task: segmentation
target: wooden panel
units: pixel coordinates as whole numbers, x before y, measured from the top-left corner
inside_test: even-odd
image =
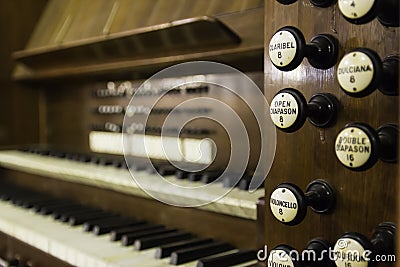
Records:
[[[169,1],[108,1],[96,0],[92,6],[83,1],[72,0],[62,5],[50,2],[35,31],[28,46],[22,51],[15,53],[15,57],[25,63],[24,58],[30,59],[34,55],[57,51],[46,58],[38,56],[34,63],[19,64],[14,72],[14,78],[18,80],[30,81],[88,75],[100,76],[107,72],[132,73],[132,69],[154,73],[155,68],[159,69],[175,63],[191,60],[212,60],[232,64],[243,69],[247,69],[250,62],[253,69],[261,68],[263,39],[262,34],[263,14],[262,1],[235,1],[233,5],[227,5],[225,1],[205,1],[191,2],[185,0]],[[173,32],[174,39],[168,35],[152,36],[152,42],[115,42],[114,45],[105,47],[100,45],[131,34],[143,28],[188,18],[195,16],[215,16],[226,25],[223,29],[230,29],[239,36],[241,42],[227,42],[223,31],[212,31],[208,28],[184,28],[179,32]],[[86,45],[99,42],[99,46],[91,46],[84,50],[73,50],[55,62],[56,55],[60,56],[58,52],[78,46]],[[143,44],[146,48],[156,47],[156,49],[142,51]],[[59,8],[66,10],[61,14]],[[153,28],[157,30],[159,26]]]
[[[2,37],[2,42],[0,50],[0,60],[1,64],[0,73],[0,146],[4,146],[27,143],[38,142],[38,92],[16,84],[11,81],[11,75],[14,64],[11,54],[16,50],[22,49],[25,45],[37,20],[44,6],[47,1],[43,0],[37,1],[32,0],[28,1],[17,0],[15,1],[0,1],[0,34]]]
[[[45,11],[38,24],[26,49],[50,46],[54,44],[65,43],[84,39],[92,37],[98,37],[113,33],[136,29],[142,27],[154,25],[197,16],[212,15],[218,15],[246,10],[263,6],[262,0],[254,0],[250,1],[240,0],[236,0],[229,4],[222,0],[203,1],[179,0],[169,0],[171,1],[159,0],[140,1],[132,0],[117,0],[113,1],[101,0],[86,0],[82,1],[76,0],[62,1],[49,1]],[[102,32],[107,23],[110,23],[110,31]]]
[[[289,134],[277,130],[277,149],[274,163],[265,184],[267,202],[274,187],[283,182],[292,182],[304,190],[308,184],[315,179],[324,179],[337,189],[337,207],[330,215],[319,215],[309,210],[303,222],[296,226],[284,226],[273,217],[268,204],[265,212],[266,244],[270,247],[283,243],[294,247],[300,250],[304,248],[308,240],[315,237],[322,237],[334,243],[343,232],[353,231],[368,235],[377,224],[384,221],[396,221],[396,207],[398,192],[396,186],[398,178],[398,166],[380,161],[370,169],[362,172],[355,172],[345,168],[335,157],[334,144],[337,134],[347,123],[359,121],[367,123],[376,128],[383,124],[398,121],[398,98],[384,95],[377,90],[369,96],[358,99],[347,95],[341,90],[335,78],[337,66],[327,70],[319,70],[311,67],[306,59],[295,71],[281,72],[272,65],[268,56],[268,44],[275,31],[284,26],[291,25],[299,27],[308,42],[314,35],[321,33],[329,33],[337,37],[340,43],[340,58],[352,48],[363,46],[375,50],[382,58],[399,52],[399,28],[388,28],[383,26],[376,20],[364,25],[352,25],[341,16],[336,3],[328,8],[315,8],[306,0],[300,0],[289,6],[283,5],[274,0],[267,0],[265,10],[265,56],[265,93],[269,104],[275,94],[281,89],[291,87],[298,89],[309,99],[315,93],[330,92],[340,100],[340,109],[336,125],[326,129],[319,129],[313,126],[307,121],[303,127],[296,132]]]
[[[47,44],[54,44],[55,40],[67,17],[71,13],[71,9],[73,6],[74,1],[68,0],[60,0],[58,1],[48,1],[48,2],[43,11],[43,13],[36,25],[31,25],[36,27],[35,28],[31,35],[28,43],[26,47],[39,47],[44,46]],[[47,22],[52,20],[52,23]],[[47,17],[49,19],[43,19]]]
[[[90,114],[92,106],[90,106],[91,92],[89,88],[76,86],[58,85],[49,86],[46,91],[46,143],[51,144],[65,148],[70,148],[67,150],[80,150],[87,151],[88,145],[88,140],[89,126],[88,115]]]
[[[19,62],[36,71],[43,69],[61,68],[71,66],[76,66],[82,64],[95,64],[99,62],[114,62],[128,58],[133,59],[140,59],[168,54],[175,54],[179,51],[186,54],[188,51],[205,50],[212,48],[217,48],[236,47],[240,42],[240,38],[225,25],[215,18],[207,17],[202,16],[185,20],[181,20],[170,23],[137,29],[121,34],[117,34],[105,40],[104,38],[84,39],[71,43],[68,45],[56,46],[33,50],[16,52],[14,55]]]
[[[159,0],[136,1],[128,0],[120,0],[115,18],[110,28],[110,33],[121,32],[150,25],[148,22],[150,16],[153,11],[154,7]],[[142,12],[137,12],[137,14],[129,16],[124,14],[127,12],[133,11],[135,10],[139,10]]]
[[[67,43],[73,41],[80,40],[103,35],[103,30],[106,24],[112,10],[113,5],[115,1],[101,0],[89,1],[91,0],[86,0],[82,1],[79,1],[80,8],[73,14],[73,20],[65,35],[63,39],[63,43]]]

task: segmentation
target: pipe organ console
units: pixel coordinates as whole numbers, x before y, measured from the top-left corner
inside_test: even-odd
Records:
[[[116,266],[277,267],[302,266],[325,267],[395,266],[398,213],[398,168],[399,0],[238,0],[228,1],[150,0],[146,1],[124,0],[48,0],[25,48],[14,52],[15,67],[12,74],[13,82],[35,90],[39,139],[36,143],[0,150],[0,266],[36,267],[47,266]]]

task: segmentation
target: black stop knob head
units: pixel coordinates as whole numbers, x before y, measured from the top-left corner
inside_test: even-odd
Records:
[[[390,163],[396,163],[398,160],[398,136],[399,134],[398,129],[398,125],[394,124],[386,124],[381,126],[377,129],[377,134],[379,138],[380,143],[379,154],[380,152],[379,157],[382,161]]]
[[[315,196],[309,198],[309,202],[308,204],[313,211],[317,213],[327,213],[333,210],[335,206],[336,202],[336,195],[334,190],[329,183],[323,180],[318,179],[313,181],[307,186],[306,193],[307,197],[308,195],[313,196],[309,193],[311,193]]]
[[[377,88],[382,78],[383,72],[383,68],[381,60],[377,53],[371,49],[363,48],[357,48],[345,55],[338,64],[337,75],[338,82],[342,90],[348,95],[356,97],[362,97],[370,94]]]
[[[395,243],[396,239],[395,236],[397,231],[397,227],[395,223],[391,222],[383,222],[378,225],[374,230],[372,235],[371,242],[373,244],[376,254],[394,255],[395,253]]]
[[[398,0],[386,0],[381,2],[383,3],[381,5],[380,3],[378,14],[378,19],[381,24],[388,27],[399,27],[400,23],[400,16],[399,18],[400,12],[400,4]]]
[[[347,124],[341,132],[337,136],[335,143],[335,150],[338,160],[346,167],[355,171],[363,171],[373,166],[379,158],[379,151],[380,143],[379,138],[375,130],[370,126],[364,123],[355,122]]]
[[[307,116],[307,102],[302,93],[295,89],[291,88],[286,88],[281,90],[276,94],[271,102],[270,109],[270,115],[272,120],[276,127],[285,132],[291,133],[298,130],[303,126]]]
[[[308,49],[307,58],[311,66],[318,69],[328,69],[332,67],[337,63],[339,50],[339,43],[337,39],[333,36],[328,34],[318,34],[311,39],[310,43],[307,46],[315,49]]]
[[[384,76],[379,86],[379,89],[383,94],[391,96],[396,96],[398,95],[399,87],[399,57],[396,55],[392,55],[394,56],[389,56],[384,59],[382,63],[383,71],[383,76]]]
[[[289,5],[296,2],[298,0],[277,0],[278,2],[285,5]]]
[[[312,254],[310,255],[315,255],[315,258],[311,259],[304,259],[308,264],[308,266],[313,267],[334,267],[335,265],[330,256],[328,252],[332,250],[332,245],[329,241],[319,238],[314,238],[307,243],[306,247],[306,251],[312,251],[316,254]]]
[[[328,127],[332,125],[336,121],[339,107],[339,102],[335,96],[331,94],[327,93],[320,93],[313,95],[307,105],[308,109],[308,116],[309,120],[314,126],[322,128]],[[310,109],[313,108],[313,110]]]
[[[378,10],[379,6],[378,4],[379,0],[351,0],[353,1],[345,0],[338,0],[339,9],[344,18],[351,23],[356,24],[364,24],[369,22],[373,20],[378,14]]]
[[[300,30],[292,26],[285,26],[287,27],[280,28],[272,37],[269,44],[269,56],[272,63],[275,67],[282,71],[289,71],[293,70],[298,67],[301,63],[304,57],[306,44],[304,36]]]
[[[296,259],[295,256],[298,255],[297,251],[293,248],[287,245],[282,244],[275,247],[270,251],[269,256],[267,262],[268,262],[268,266],[284,266],[297,267],[301,267],[302,265],[300,261],[300,259]]]
[[[288,183],[282,183],[275,188],[270,197],[270,208],[272,213],[277,220],[284,224],[291,226],[299,224],[304,218],[306,214],[307,210],[307,205],[305,196],[300,188],[294,184]]]

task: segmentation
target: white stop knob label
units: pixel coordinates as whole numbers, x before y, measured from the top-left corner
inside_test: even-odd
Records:
[[[338,5],[339,3],[339,8],[342,14],[346,17],[350,19],[356,19],[361,18],[367,14],[372,8],[374,4],[375,0],[339,0]]]
[[[360,52],[353,52],[344,56],[340,62],[338,66],[337,74],[338,82],[342,89],[350,93],[358,93],[363,91],[368,88],[372,81],[374,76],[374,68],[373,63],[369,56],[364,53]]]
[[[294,194],[289,190],[285,188],[278,188],[271,194],[270,201],[270,208],[275,218],[282,222],[290,222],[294,220],[298,212],[298,202]]]
[[[270,252],[267,262],[268,260],[268,267],[291,267],[293,266],[294,267],[294,264],[290,256],[283,250],[276,249],[278,250],[273,250]]]
[[[354,127],[346,128],[339,133],[336,139],[335,145],[336,155],[340,162],[346,166],[352,168],[357,168],[363,166],[369,159],[371,155],[371,149],[372,149],[369,137],[364,131],[358,128]]]
[[[371,252],[364,249],[364,248],[360,243],[353,239],[349,238],[340,238],[336,243],[334,247],[334,257],[335,263],[337,267],[349,267],[347,266],[356,267],[367,267],[369,259]]]
[[[296,99],[289,93],[278,93],[273,99],[270,106],[270,115],[273,122],[277,127],[282,128],[287,128],[293,125],[298,117],[299,113],[298,114],[299,108]]]
[[[277,66],[284,67],[288,65],[292,62],[296,55],[297,47],[296,40],[292,33],[288,31],[282,30],[284,31],[279,31],[271,38],[269,46],[269,55],[271,60],[273,64]]]

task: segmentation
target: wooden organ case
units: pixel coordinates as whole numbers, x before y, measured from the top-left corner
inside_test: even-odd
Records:
[[[214,61],[226,64],[245,72],[263,93],[263,31],[264,1],[209,1],[163,0],[135,1],[129,0],[99,1],[48,1],[25,49],[12,54],[17,63],[12,79],[38,91],[39,143],[1,152],[2,196],[2,211],[0,255],[5,266],[125,266],[212,266],[257,266],[256,251],[263,241],[259,234],[263,225],[256,219],[263,215],[262,205],[257,211],[257,200],[264,195],[263,185],[250,195],[247,189],[259,155],[260,133],[248,107],[231,93],[214,84],[227,83],[232,86],[241,86],[230,73],[192,72],[156,79],[138,97],[143,101],[140,105],[128,106],[130,99],[144,81],[159,71],[174,64],[191,61]],[[133,182],[123,157],[122,131],[132,131],[134,138],[145,138],[152,144],[148,147],[155,170],[142,163],[143,156],[135,152],[134,167],[141,177],[151,179],[155,171],[183,186],[203,185],[211,182],[223,172],[229,156],[229,137],[222,126],[204,119],[194,120],[185,125],[177,138],[184,150],[186,165],[193,166],[199,153],[194,149],[204,139],[208,149],[201,157],[201,164],[213,162],[206,170],[198,172],[178,172],[161,154],[159,137],[163,122],[173,107],[195,97],[211,97],[230,104],[250,133],[250,161],[237,186],[224,197],[209,204],[193,208],[182,208],[162,203],[152,198]],[[124,115],[147,115],[149,99],[172,86],[175,87],[151,110],[148,124],[144,126],[139,123],[123,124]],[[160,192],[173,201],[189,203],[200,199],[175,192],[164,192],[159,185],[151,192]],[[179,112],[207,116],[211,108],[195,104],[189,107],[183,108]],[[228,176],[223,181],[214,185],[207,194],[218,196],[219,192],[232,185]],[[169,252],[155,251],[168,244],[177,244],[184,254],[174,256]],[[157,243],[145,248],[143,243],[137,251],[133,248],[139,237]],[[83,231],[94,232],[97,226],[88,223],[99,220],[104,224],[98,230],[97,235]],[[126,236],[112,231],[131,227]],[[204,82],[180,86],[197,78]],[[219,257],[233,255],[231,259],[210,259],[215,255]],[[201,263],[199,259],[208,257],[211,262]],[[172,127],[170,131],[175,134],[180,130]],[[194,254],[187,249],[197,248]],[[176,154],[175,161],[183,161]]]

